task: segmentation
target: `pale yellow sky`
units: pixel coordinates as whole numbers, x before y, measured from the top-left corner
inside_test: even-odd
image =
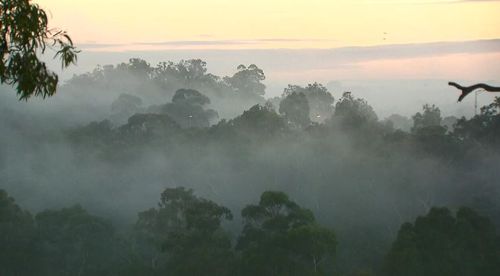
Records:
[[[100,43],[124,44],[135,49],[210,48],[232,49],[253,48],[333,48],[347,46],[362,46],[388,44],[419,43],[442,41],[459,41],[500,38],[500,1],[392,0],[322,0],[184,0],[180,1],[156,0],[35,0],[49,12],[51,25],[67,30],[77,43]],[[164,43],[170,43],[154,45],[138,45],[138,43]]]

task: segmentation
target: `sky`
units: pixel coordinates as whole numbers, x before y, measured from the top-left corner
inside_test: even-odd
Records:
[[[195,48],[225,48],[237,49],[246,48],[328,48],[348,46],[365,46],[385,44],[420,43],[442,41],[459,41],[500,38],[500,1],[394,0],[258,0],[185,0],[181,1],[155,0],[132,1],[128,0],[37,0],[41,7],[49,11],[53,25],[69,31],[77,43],[86,44],[135,44],[136,49]]]
[[[239,63],[255,63],[263,68],[267,75],[280,82],[306,82],[342,79],[413,79],[446,78],[484,81],[500,78],[500,1],[488,0],[285,0],[199,0],[170,1],[166,0],[144,0],[140,1],[120,0],[35,0],[38,4],[48,12],[50,25],[67,31],[82,51],[78,69],[69,72],[78,72],[98,65],[125,61],[132,57],[149,57],[148,61],[153,64],[166,58],[175,60],[194,58],[208,59],[210,65],[217,74],[230,74]],[[211,60],[220,64],[211,64]]]

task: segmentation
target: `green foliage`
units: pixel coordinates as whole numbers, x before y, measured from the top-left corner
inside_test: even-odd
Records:
[[[364,100],[359,98],[355,99],[350,92],[345,92],[342,97],[337,103],[335,107],[335,111],[332,120],[336,118],[340,120],[341,124],[344,128],[358,128],[364,125],[372,123],[377,121],[377,116],[370,105]]]
[[[110,222],[88,214],[81,206],[77,205],[72,207],[59,210],[47,210],[37,214],[35,218],[37,226],[39,244],[39,248],[43,253],[41,257],[43,264],[39,275],[110,275],[117,264],[114,258],[118,258],[119,256],[114,230]]]
[[[259,141],[263,138],[272,137],[284,131],[286,127],[284,120],[277,114],[271,106],[254,105],[250,109],[243,112],[243,114],[229,121],[223,120],[212,129],[212,133],[219,133],[227,138],[236,135],[238,137],[255,138]]]
[[[65,89],[79,91],[83,89],[103,92],[116,91],[142,97],[152,96],[156,98],[170,98],[175,96],[176,91],[183,89],[200,91],[205,96],[211,99],[210,107],[218,111],[221,117],[230,118],[236,117],[245,109],[257,104],[262,104],[266,101],[262,96],[265,91],[265,87],[261,82],[265,77],[262,70],[254,66],[242,68],[232,76],[223,77],[208,73],[205,61],[197,59],[182,60],[178,62],[166,61],[153,66],[141,59],[134,58],[126,62],[116,65],[99,66],[92,72],[74,76],[65,85]]]
[[[245,223],[243,231],[238,241],[237,249],[241,251],[242,257],[241,262],[243,275],[314,275],[321,272],[320,265],[321,261],[328,256],[333,256],[335,252],[336,240],[333,231],[318,226],[311,211],[300,207],[295,202],[291,201],[285,193],[269,191],[262,194],[258,205],[249,205],[244,208],[241,213]]]
[[[33,218],[29,212],[21,209],[9,195],[5,191],[0,189],[0,275],[29,275],[36,271],[35,267],[26,266],[26,261],[34,261],[35,255],[34,245],[36,232]]]
[[[413,127],[411,128],[412,138],[416,145],[417,153],[424,153],[424,155],[431,155],[450,160],[456,158],[462,154],[458,145],[457,139],[453,136],[449,134],[446,127],[442,125],[443,121],[441,115],[440,109],[434,105],[424,104],[422,113],[418,112],[413,116]]]
[[[182,188],[167,188],[162,194],[158,209],[151,209],[140,213],[136,226],[139,236],[144,238],[154,245],[159,246],[158,250],[166,254],[162,255],[163,260],[159,260],[160,266],[155,269],[161,271],[165,269],[175,275],[230,275],[232,263],[231,243],[228,235],[222,230],[221,225],[223,219],[232,219],[232,214],[227,208],[205,199],[194,196],[192,191]]]
[[[479,143],[491,146],[499,145],[500,139],[500,97],[495,97],[495,100],[490,104],[481,108],[481,113],[468,120],[464,118],[459,119],[456,124],[453,134],[460,139],[473,144]]]
[[[337,242],[336,237],[333,231],[315,224],[309,224],[292,229],[289,233],[289,242],[293,251],[304,262],[303,266],[310,266],[312,263],[314,273],[317,274],[320,272],[320,264],[328,257],[333,258],[335,254]]]
[[[252,64],[247,67],[244,65],[239,65],[237,68],[238,72],[237,72],[231,77],[225,77],[224,79],[229,85],[235,89],[235,92],[244,95],[251,97],[261,96],[265,94],[265,85],[260,82],[266,79],[263,70],[258,67],[254,64]]]
[[[279,112],[287,119],[288,123],[295,127],[302,128],[307,127],[311,122],[310,118],[310,114],[309,104],[307,99],[304,93],[299,93],[293,92],[285,97],[280,103]]]
[[[55,50],[55,58],[59,56],[63,69],[76,61],[78,52],[75,48],[71,39],[66,32],[54,29],[49,29],[47,15],[37,4],[33,4],[28,0],[0,0],[0,82],[15,86],[20,99],[26,100],[32,96],[40,96],[44,97],[51,96],[56,92],[58,81],[58,76],[47,68],[46,64],[40,60],[38,54],[44,54],[48,48]]]
[[[413,126],[411,130],[414,133],[422,132],[427,131],[436,131],[443,132],[447,131],[441,126],[442,119],[440,109],[434,105],[425,104],[423,107],[423,113],[417,112],[413,117]]]
[[[195,127],[199,128],[208,127],[212,121],[218,118],[218,113],[212,109],[205,109],[205,106],[210,103],[210,99],[196,90],[190,89],[178,89],[172,99],[172,103],[168,103],[159,107],[159,112],[164,113],[168,115],[181,126],[184,128],[191,128]]]
[[[174,103],[187,103],[193,105],[198,105],[202,106],[210,103],[210,99],[196,90],[190,89],[178,89],[172,99],[173,104]]]
[[[500,271],[500,241],[490,220],[479,215],[474,211],[468,208],[459,208],[455,218],[447,208],[432,208],[426,216],[417,218],[414,224],[406,223],[400,229],[398,236],[386,258],[383,269],[384,275],[443,275],[498,275]]]
[[[401,131],[379,121],[368,103],[349,94],[339,100],[334,111],[331,106],[333,99],[319,84],[302,88],[292,87],[290,95],[303,93],[312,111],[311,95],[317,94],[325,97],[325,113],[334,113],[326,123],[316,123],[295,132],[270,104],[260,105],[258,97],[243,95],[221,78],[207,73],[203,62],[193,60],[153,67],[143,60],[133,59],[117,66],[104,66],[89,74],[73,80],[68,87],[82,85],[92,91],[116,89],[129,95],[118,97],[111,112],[131,111],[122,125],[106,120],[69,130],[70,144],[56,151],[75,157],[78,171],[77,185],[103,185],[99,197],[118,190],[129,198],[156,185],[154,179],[159,176],[190,184],[204,193],[224,198],[236,206],[261,189],[287,189],[313,210],[320,219],[337,229],[338,246],[333,231],[322,227],[300,207],[296,208],[284,194],[265,193],[261,203],[244,209],[245,230],[238,241],[238,250],[231,250],[231,240],[223,229],[218,205],[200,204],[203,200],[186,191],[170,192],[158,207],[142,213],[134,233],[117,254],[103,250],[112,260],[101,257],[116,268],[112,272],[95,259],[85,267],[69,256],[82,257],[74,239],[66,238],[67,242],[37,241],[37,223],[31,228],[18,223],[20,238],[11,238],[18,246],[3,256],[13,265],[2,267],[0,274],[29,274],[27,270],[58,274],[71,269],[48,270],[55,261],[44,254],[60,256],[69,251],[62,259],[71,266],[84,267],[87,274],[122,275],[325,275],[368,275],[379,270],[383,256],[389,246],[399,222],[443,201],[451,205],[467,204],[499,221],[498,187],[495,173],[499,150],[498,99],[472,119],[461,119],[453,130],[448,132],[436,123],[437,107],[428,106],[415,117],[416,131],[410,131],[411,124]],[[473,260],[475,255],[484,255],[489,249],[475,249],[478,242],[466,237],[486,235],[469,234],[479,222],[474,219],[465,219],[470,225],[459,231],[428,231],[439,237],[425,243],[445,247],[449,244],[463,249],[453,251],[451,264],[443,263],[442,267],[447,274],[458,258]],[[31,127],[23,131],[37,141],[18,159],[0,154],[0,169],[23,162],[24,171],[41,171],[40,184],[32,189],[43,189],[51,177],[50,162],[36,162],[37,149],[51,150],[55,141],[33,134]],[[401,232],[396,263],[403,263],[398,269],[414,268],[422,276],[420,254],[415,225],[407,224]],[[181,121],[189,115],[230,103],[236,106],[234,115],[212,127],[205,123]],[[147,93],[149,84],[158,88],[155,99],[173,98],[171,103],[149,107],[141,105],[135,91]],[[472,261],[460,266],[464,271],[476,271],[479,261]],[[69,224],[53,221],[58,234]],[[33,180],[24,178],[16,192],[23,190]],[[408,125],[408,118],[392,117],[403,125]],[[113,208],[127,201],[114,197]],[[19,267],[26,262],[19,259],[29,260],[35,268]],[[18,184],[10,179],[13,174],[4,174],[8,184]],[[449,255],[424,253],[445,260]],[[462,238],[445,238],[450,232]],[[109,249],[118,246],[107,243]],[[186,127],[195,124],[200,128]],[[11,151],[6,147],[1,153]]]
[[[116,268],[120,266],[124,253],[120,251],[122,247],[111,224],[107,221],[88,214],[81,206],[76,206],[59,210],[47,210],[39,213],[33,218],[30,213],[21,209],[5,191],[0,190],[0,274],[6,275],[118,275]]]
[[[283,96],[287,96],[293,93],[303,93],[307,98],[308,103],[310,111],[310,117],[312,121],[317,122],[323,122],[325,119],[330,118],[333,113],[333,107],[334,99],[328,89],[321,84],[316,82],[312,84],[308,84],[305,88],[297,85],[289,85],[284,90]]]
[[[157,67],[153,71],[153,79],[160,82],[164,81],[167,77],[174,78],[176,82],[182,83],[184,87],[189,87],[191,88],[193,84],[200,81],[202,82],[206,80],[209,76],[206,75],[207,70],[206,66],[206,62],[199,59],[193,59],[189,60],[182,60],[178,63],[168,62],[163,62],[159,63]]]
[[[154,141],[162,140],[176,133],[180,129],[179,125],[166,114],[151,114],[148,113],[144,114],[135,114],[129,118],[127,124],[121,126],[111,133],[115,143],[134,145],[140,144],[149,141],[149,142]]]

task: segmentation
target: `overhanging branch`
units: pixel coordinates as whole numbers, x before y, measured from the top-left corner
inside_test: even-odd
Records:
[[[462,91],[462,94],[460,95],[458,100],[459,102],[463,100],[463,98],[472,92],[478,89],[482,89],[489,92],[500,92],[500,87],[496,87],[488,85],[489,84],[480,83],[469,86],[468,87],[462,86],[454,82],[449,82],[448,85],[452,86]]]

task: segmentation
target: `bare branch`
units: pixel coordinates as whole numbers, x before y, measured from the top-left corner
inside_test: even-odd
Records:
[[[500,92],[500,87],[496,87],[488,85],[489,84],[480,83],[469,86],[468,87],[462,86],[454,82],[449,82],[448,85],[452,86],[462,91],[462,93],[459,97],[458,101],[461,102],[465,96],[478,89],[482,89],[489,92]]]

